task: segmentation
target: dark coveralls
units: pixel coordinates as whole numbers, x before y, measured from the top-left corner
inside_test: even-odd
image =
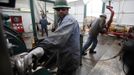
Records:
[[[52,33],[53,34],[49,36],[42,41],[39,45],[41,47],[45,50],[47,50],[51,48],[52,51],[57,52],[57,58],[58,68],[57,75],[75,75],[76,70],[79,66],[80,62],[80,30],[78,22],[70,15],[68,13],[64,18],[60,18],[58,22],[58,26],[56,30]]]
[[[44,29],[46,34],[48,37],[48,28],[47,30],[48,21],[44,18],[42,18],[39,23],[41,24],[41,28],[42,36],[44,35]]]

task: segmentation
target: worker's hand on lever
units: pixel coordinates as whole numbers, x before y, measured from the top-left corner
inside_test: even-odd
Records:
[[[25,68],[26,68],[32,65],[33,61],[34,60],[42,57],[44,53],[44,51],[42,47],[38,47],[34,49],[27,54],[24,58]]]
[[[112,10],[114,8],[111,6],[106,6],[107,9]]]
[[[113,7],[112,6],[108,6],[106,7],[111,13],[111,15],[114,15]]]

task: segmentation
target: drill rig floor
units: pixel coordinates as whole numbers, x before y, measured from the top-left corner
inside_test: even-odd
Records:
[[[88,50],[86,56],[82,56],[82,64],[77,71],[77,74],[75,75],[125,75],[124,71],[123,70],[123,65],[120,59],[120,56],[114,57],[120,52],[121,46],[119,44],[121,41],[121,39],[114,36],[104,35],[99,35],[98,39],[98,43],[97,46],[95,50],[98,53],[94,54],[89,54]],[[32,48],[32,41],[33,37],[30,37],[34,35],[31,33],[24,33],[24,39],[28,49]],[[85,43],[87,38],[88,34],[84,34],[83,39],[83,43]],[[43,38],[40,33],[39,35],[38,33],[38,37],[41,38]],[[51,34],[51,31],[49,31],[49,34]],[[52,75],[56,75],[55,73]],[[56,71],[56,70],[57,69],[53,70]]]

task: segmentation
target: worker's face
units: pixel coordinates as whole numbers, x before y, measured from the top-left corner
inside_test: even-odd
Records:
[[[58,11],[57,12],[57,15],[61,17],[64,17],[67,13],[68,15],[68,10],[70,9],[66,8],[58,8],[54,10]]]

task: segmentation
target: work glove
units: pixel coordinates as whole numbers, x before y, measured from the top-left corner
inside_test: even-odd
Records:
[[[36,59],[37,58],[37,59],[42,57],[44,53],[44,51],[42,47],[38,47],[34,49],[27,54],[24,58],[25,68],[27,68],[33,64],[33,60]],[[35,57],[36,57],[36,58],[35,58]]]
[[[106,28],[103,28],[100,32],[101,34],[105,34],[107,32]]]

